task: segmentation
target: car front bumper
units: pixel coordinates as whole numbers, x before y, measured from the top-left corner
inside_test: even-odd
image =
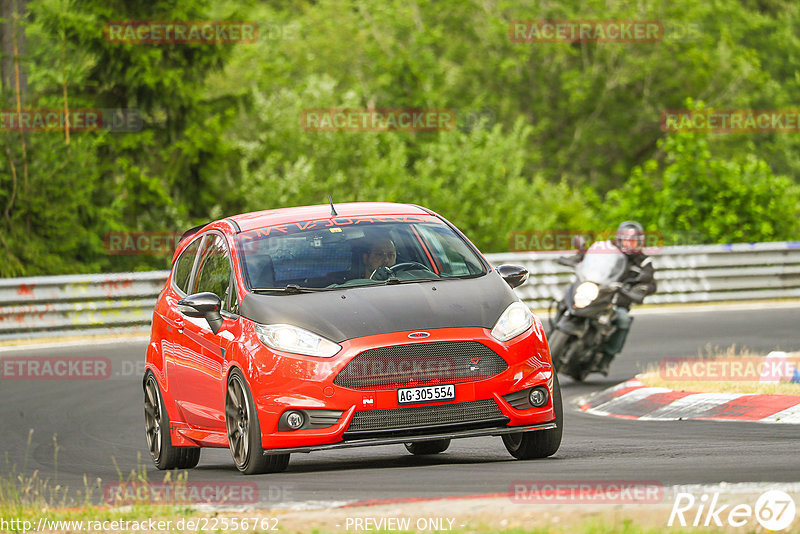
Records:
[[[368,350],[414,343],[406,331],[350,340],[342,343],[342,351],[331,359],[312,358],[279,353],[265,364],[251,383],[261,428],[263,449],[269,454],[287,452],[304,452],[339,448],[490,435],[555,428],[555,413],[553,407],[553,373],[546,342],[533,328],[508,342],[498,342],[483,327],[431,330],[430,342],[460,342],[466,340],[481,343],[501,357],[508,367],[493,376],[479,380],[454,382],[455,400],[407,405],[398,403],[398,387],[407,387],[404,383],[372,390],[345,387],[334,382],[353,358]],[[280,429],[280,416],[292,409],[313,413],[317,410],[341,412],[326,428]],[[502,396],[542,385],[550,392],[547,404],[538,408],[515,408]]]
[[[501,427],[438,433],[414,436],[377,438],[360,439],[336,443],[275,449],[265,449],[263,454],[308,453],[315,451],[370,446],[400,444],[427,441],[441,439],[453,439],[488,436],[500,436],[513,433],[554,429],[558,427],[555,422],[517,427]]]

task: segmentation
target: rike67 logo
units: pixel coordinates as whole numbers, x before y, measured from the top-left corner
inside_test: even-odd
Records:
[[[716,492],[710,495],[705,493],[698,498],[694,494],[682,492],[677,494],[668,521],[667,526],[678,525],[682,526],[705,527],[713,526],[722,527],[726,524],[731,527],[753,526],[752,522],[753,518],[765,529],[772,531],[778,531],[783,530],[790,526],[794,520],[796,511],[795,503],[792,497],[784,491],[778,490],[769,490],[760,495],[753,506],[746,504],[719,504],[720,493]]]

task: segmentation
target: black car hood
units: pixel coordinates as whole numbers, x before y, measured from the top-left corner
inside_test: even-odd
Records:
[[[338,343],[353,338],[392,332],[455,327],[477,327],[492,328],[505,308],[517,299],[510,287],[494,270],[481,277],[472,279],[458,279],[391,285],[356,287],[326,292],[270,295],[249,293],[243,298],[240,308],[241,315],[261,324],[290,324],[309,330]]]

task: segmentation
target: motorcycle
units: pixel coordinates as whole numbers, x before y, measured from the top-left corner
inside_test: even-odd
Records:
[[[587,251],[584,239],[579,237],[573,241],[584,258],[576,266],[572,258],[560,258],[559,264],[575,267],[576,279],[567,289],[561,301],[557,301],[557,312],[554,320],[551,312],[550,328],[547,334],[553,364],[557,371],[567,375],[577,381],[583,381],[589,373],[599,371],[598,366],[604,355],[601,350],[608,339],[617,329],[616,297],[623,286],[622,280],[628,271],[627,258],[611,241],[595,242]]]

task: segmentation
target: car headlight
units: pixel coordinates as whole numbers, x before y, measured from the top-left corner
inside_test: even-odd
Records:
[[[574,301],[575,307],[580,309],[586,307],[596,299],[599,293],[599,288],[597,284],[593,282],[582,282],[576,289],[574,295]]]
[[[500,341],[507,341],[527,330],[533,323],[534,318],[532,313],[528,307],[521,302],[517,301],[509,305],[500,317],[491,332],[492,337]]]
[[[341,346],[316,334],[298,327],[286,324],[277,324],[271,325],[255,324],[256,335],[262,343],[271,348],[292,353],[322,357],[332,357],[341,350]]]

